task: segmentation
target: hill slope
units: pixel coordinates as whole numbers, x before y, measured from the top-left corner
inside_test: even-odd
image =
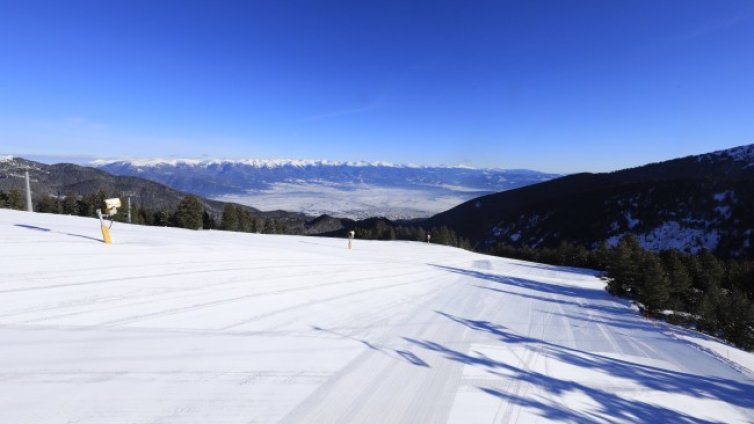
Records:
[[[482,246],[503,242],[517,246],[552,247],[565,240],[593,247],[604,241],[614,243],[627,232],[637,234],[644,247],[652,249],[677,248],[692,252],[705,248],[724,255],[752,257],[754,242],[754,144],[700,156],[693,156],[605,174],[577,174],[518,189],[477,198],[430,218],[425,225],[447,225]]]
[[[754,378],[716,355],[689,342],[686,338],[719,350],[717,341],[640,317],[622,301],[609,297],[592,272],[502,259],[424,243],[356,241],[352,251],[340,239],[262,235],[118,225],[112,231],[115,245],[100,244],[98,223],[93,219],[0,210],[0,257],[5,258],[0,280],[0,339],[4,341],[0,373],[0,422],[169,422],[173,423],[310,422],[408,423],[533,422],[713,422],[742,423],[754,421]],[[724,357],[753,361],[751,355],[725,347]]]

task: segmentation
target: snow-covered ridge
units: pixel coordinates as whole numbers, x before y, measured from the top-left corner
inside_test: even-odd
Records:
[[[0,155],[0,162],[9,162],[14,160],[14,156],[10,155]]]
[[[743,146],[722,150],[716,151],[709,154],[709,156],[724,156],[729,158],[737,162],[748,162],[754,164],[754,143],[749,145]]]
[[[276,159],[180,159],[146,158],[145,159],[111,160],[98,159],[90,163],[97,167],[116,164],[128,165],[139,168],[173,166],[171,167],[182,166],[204,167],[230,165],[242,165],[256,168],[305,167],[337,167],[341,166],[358,167],[417,168],[415,169],[430,168],[477,169],[466,165],[441,165],[433,166],[410,164],[400,164],[384,161],[350,161],[316,160]]]

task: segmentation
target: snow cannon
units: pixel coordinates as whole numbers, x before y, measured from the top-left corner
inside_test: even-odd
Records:
[[[113,224],[112,218],[117,214],[117,209],[121,206],[121,202],[119,198],[110,198],[105,200],[105,214],[103,214],[101,209],[97,209],[96,211],[100,221],[103,240],[104,244],[111,244],[112,240],[109,231]],[[105,215],[110,218],[110,222],[109,226],[105,224],[104,217]]]
[[[119,198],[108,198],[110,199],[105,199],[106,211],[108,216],[113,216],[117,214],[117,208],[121,207],[121,202]]]

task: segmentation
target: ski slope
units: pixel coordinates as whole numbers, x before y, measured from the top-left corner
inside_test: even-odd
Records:
[[[609,297],[592,271],[554,267],[480,255],[453,248],[410,242],[355,241],[353,250],[346,250],[346,240],[199,231],[114,224],[112,245],[101,244],[97,220],[0,210],[0,423],[493,423],[754,422],[754,376],[743,367],[753,357],[706,337],[642,318],[624,301]]]

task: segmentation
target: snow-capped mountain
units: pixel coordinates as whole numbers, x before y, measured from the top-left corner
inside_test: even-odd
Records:
[[[179,159],[141,159],[133,160],[96,161],[91,164],[114,175],[141,177],[165,184],[173,188],[221,200],[238,202],[264,210],[280,209],[307,213],[312,215],[327,214],[357,218],[377,215],[393,218],[413,218],[426,216],[445,210],[472,198],[549,180],[559,175],[526,170],[478,169],[462,166],[424,166],[383,162],[347,162],[320,160],[208,160]]]

